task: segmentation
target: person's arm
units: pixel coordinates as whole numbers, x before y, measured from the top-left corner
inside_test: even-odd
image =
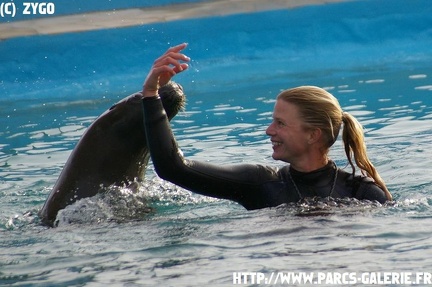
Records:
[[[253,206],[266,205],[264,197],[263,182],[277,180],[277,175],[276,171],[270,168],[259,165],[244,164],[223,166],[185,159],[178,147],[174,137],[160,99],[159,97],[148,97],[143,99],[143,104],[144,120],[148,147],[150,151],[153,164],[157,173],[160,177],[173,183],[197,193],[208,196],[232,200],[237,202],[249,209]]]
[[[180,52],[188,45],[182,44],[171,48],[155,61],[143,85],[143,103],[144,121],[148,147],[157,173],[160,177],[192,191],[198,193],[209,196],[233,200],[250,209],[268,206],[267,199],[264,189],[264,182],[277,180],[277,174],[275,170],[258,165],[245,165],[227,166],[213,165],[197,161],[187,160],[182,156],[178,148],[160,99],[157,94],[158,88],[169,82],[174,75],[187,70],[189,58]]]

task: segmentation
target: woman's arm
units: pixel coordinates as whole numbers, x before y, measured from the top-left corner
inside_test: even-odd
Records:
[[[189,66],[185,63],[190,59],[180,52],[185,48],[187,44],[182,44],[169,49],[155,61],[145,81],[143,88],[143,106],[145,130],[147,138],[147,142],[155,169],[160,177],[192,191],[201,194],[214,197],[228,199],[236,201],[250,209],[268,205],[264,186],[265,182],[278,180],[277,172],[270,168],[257,165],[250,165],[222,166],[184,159],[178,148],[160,99],[157,93],[159,87],[165,85],[176,74],[186,70]]]
[[[148,97],[143,100],[144,121],[148,145],[156,172],[162,178],[189,190],[208,196],[232,200],[241,204],[248,208],[251,204],[255,205],[261,202],[265,205],[265,194],[263,185],[265,182],[278,180],[278,176],[276,171],[270,168],[259,165],[251,165],[247,164],[224,166],[210,164],[202,162],[185,159],[182,154],[177,145],[161,102],[160,97]]]

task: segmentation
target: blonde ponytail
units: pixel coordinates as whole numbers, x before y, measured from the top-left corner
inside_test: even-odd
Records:
[[[369,176],[374,179],[375,183],[384,191],[388,200],[392,200],[392,196],[373,164],[370,161],[367,155],[365,142],[364,137],[363,128],[355,118],[347,112],[343,112],[342,119],[344,125],[342,135],[343,142],[346,155],[354,175],[355,171],[355,166],[352,161],[352,157],[354,157],[355,163],[360,169],[363,175]]]

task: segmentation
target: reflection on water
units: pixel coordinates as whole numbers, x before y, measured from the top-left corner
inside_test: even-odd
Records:
[[[429,167],[432,159],[429,146],[432,135],[432,102],[430,84],[431,74],[430,69],[421,69],[413,71],[388,70],[383,73],[355,73],[345,78],[330,78],[317,81],[338,98],[344,110],[354,115],[364,126],[370,156],[398,198],[416,197],[418,190],[412,187],[424,186],[427,194],[431,182],[425,169]],[[265,132],[266,127],[270,123],[272,110],[277,93],[267,94],[277,86],[284,86],[283,79],[266,81],[250,85],[249,81],[237,82],[232,92],[204,91],[187,82],[182,83],[188,95],[188,103],[185,111],[180,113],[173,121],[173,128],[181,148],[187,156],[223,164],[239,162],[258,162],[266,164],[280,164],[271,160],[271,147]],[[31,188],[37,178],[51,185],[60,171],[71,150],[87,126],[102,112],[117,100],[90,100],[46,102],[42,104],[35,101],[17,103],[13,101],[5,102],[2,109],[4,128],[0,133],[2,140],[0,157],[1,165],[0,178],[6,182],[19,181],[23,188]],[[344,162],[344,155],[339,141],[331,152],[332,156],[336,161]],[[312,80],[307,78],[298,82],[310,84]],[[7,194],[8,190],[1,190]]]

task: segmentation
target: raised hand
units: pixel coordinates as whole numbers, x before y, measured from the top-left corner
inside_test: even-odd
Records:
[[[151,69],[145,80],[143,87],[143,93],[144,97],[149,97],[157,95],[159,87],[160,87],[168,83],[173,76],[188,69],[188,64],[184,62],[189,62],[190,58],[180,52],[186,48],[187,44],[185,43],[179,45],[169,48],[162,56],[155,60]]]

